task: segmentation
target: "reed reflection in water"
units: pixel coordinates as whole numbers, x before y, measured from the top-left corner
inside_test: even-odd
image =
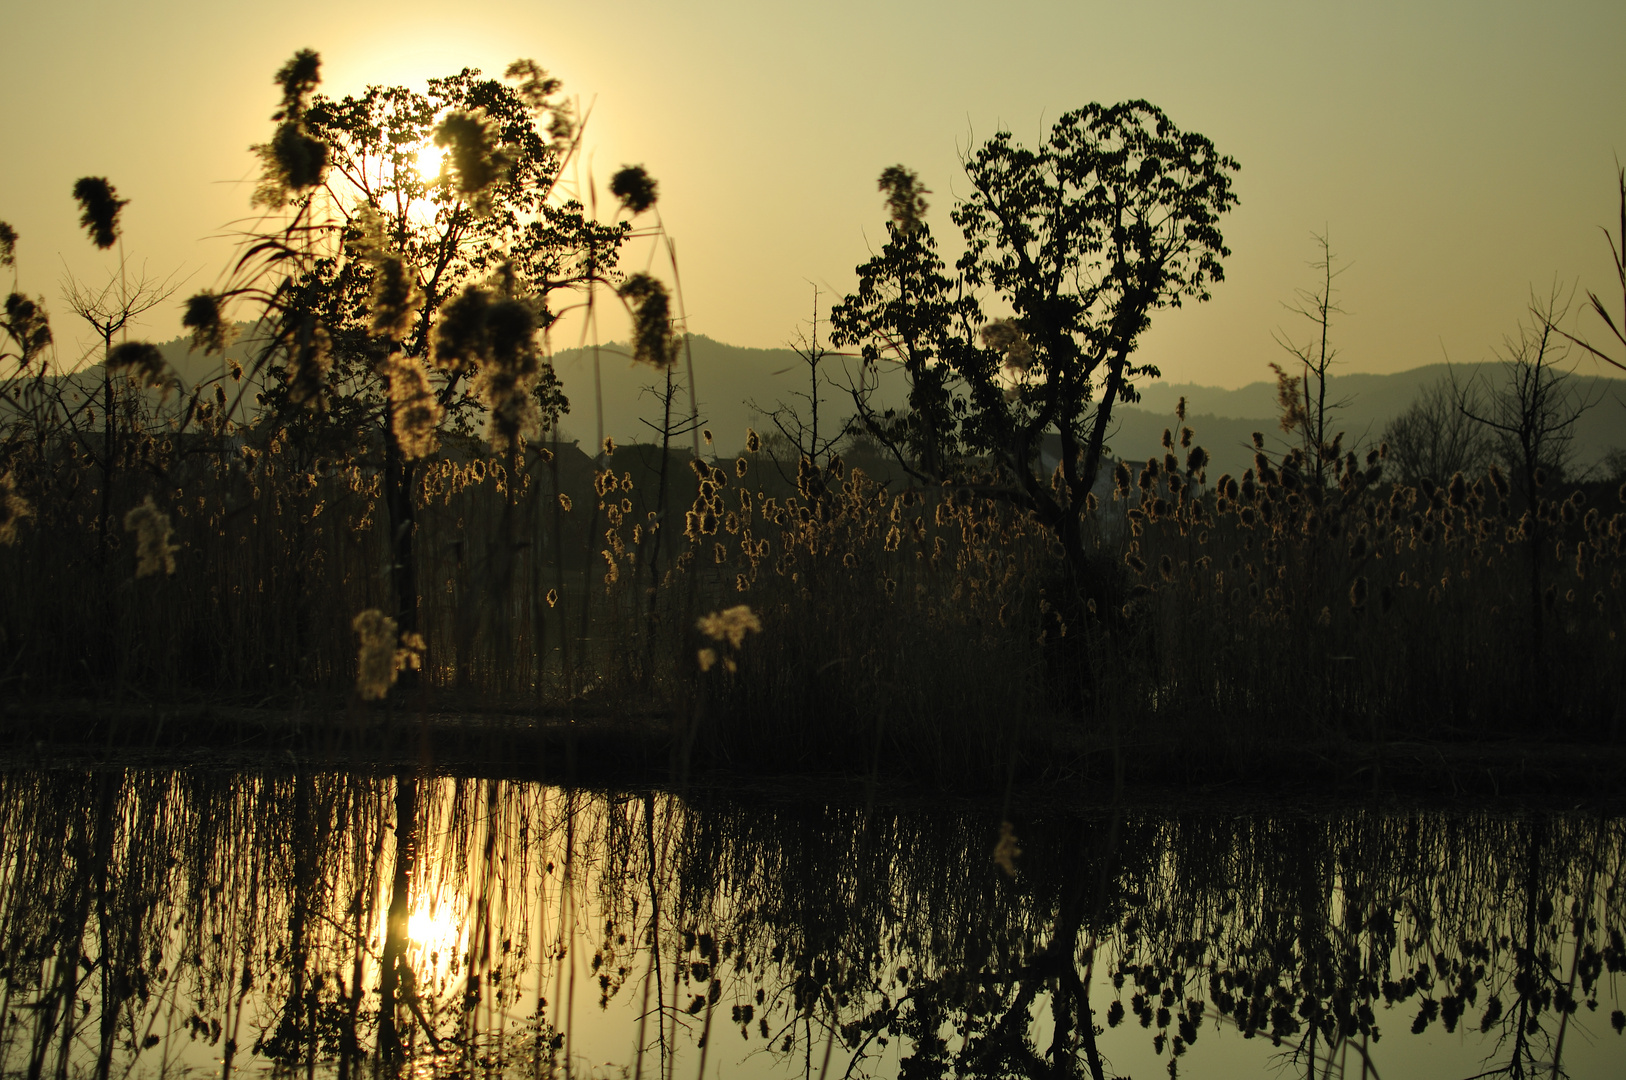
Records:
[[[1623,969],[1622,820],[1582,815],[1354,811],[1327,815],[1182,813],[1055,814],[1022,822],[994,860],[1001,824],[976,811],[913,811],[566,789],[504,780],[341,773],[14,770],[0,775],[0,1070],[34,1078],[248,1070],[342,1077],[387,1072],[544,1076],[1249,1076],[1277,1067],[1300,1076],[1457,1076],[1616,1075],[1626,1050],[1614,976]]]

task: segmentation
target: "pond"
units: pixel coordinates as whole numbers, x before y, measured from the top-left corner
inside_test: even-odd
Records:
[[[1626,820],[1582,812],[1354,808],[1324,811],[1135,808],[1003,815],[975,805],[895,806],[760,794],[585,790],[498,779],[313,771],[13,768],[0,776],[0,1068],[7,1076],[332,1075],[652,1077],[1235,1076],[1447,1077],[1621,1074],[1626,1051],[1617,976],[1626,964],[1622,878]]]

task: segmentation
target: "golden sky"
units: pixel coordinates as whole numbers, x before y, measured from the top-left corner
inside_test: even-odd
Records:
[[[344,0],[247,5],[164,0],[136,3],[12,0],[6,8],[0,82],[0,216],[21,232],[18,287],[48,299],[66,361],[78,340],[58,293],[63,272],[104,277],[110,262],[80,232],[70,187],[82,175],[107,175],[125,198],[126,252],[152,272],[190,275],[181,295],[213,283],[232,251],[224,232],[247,213],[255,167],[246,147],[269,136],[273,72],[301,46],[322,53],[325,92],[337,95],[377,82],[411,85],[470,65],[497,74],[515,57],[534,57],[594,107],[586,144],[601,181],[621,163],[643,163],[661,183],[663,218],[678,244],[691,329],[733,344],[776,347],[805,329],[814,286],[840,296],[884,230],[876,177],[887,164],[909,164],[934,191],[931,222],[945,241],[963,151],[1003,126],[1035,144],[1062,111],[1143,96],[1241,162],[1238,209],[1222,224],[1233,256],[1211,303],[1157,317],[1141,351],[1172,380],[1236,386],[1267,377],[1276,327],[1296,330],[1281,303],[1313,281],[1314,233],[1325,228],[1345,264],[1336,341],[1349,371],[1390,372],[1442,360],[1479,361],[1520,316],[1532,287],[1616,288],[1601,225],[1617,222],[1616,159],[1626,160],[1626,5],[1616,0],[1555,0],[1549,3],[1026,2],[576,2],[351,3]],[[156,339],[178,333],[178,300],[145,328]]]

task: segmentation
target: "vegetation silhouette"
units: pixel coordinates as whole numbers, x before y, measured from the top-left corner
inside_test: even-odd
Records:
[[[325,97],[316,54],[301,51],[281,70],[254,218],[235,263],[183,307],[196,351],[186,373],[125,328],[166,286],[119,277],[116,295],[73,294],[101,337],[99,366],[59,364],[43,302],[12,289],[0,355],[0,679],[21,707],[8,740],[95,738],[115,746],[209,737],[209,706],[275,706],[261,717],[297,752],[395,757],[411,738],[460,754],[528,754],[625,743],[627,761],[667,761],[681,784],[691,767],[854,773],[998,790],[1028,779],[1111,792],[1122,782],[1280,775],[1377,787],[1446,748],[1466,762],[1445,772],[1500,785],[1512,767],[1484,760],[1503,739],[1600,749],[1618,744],[1622,709],[1622,491],[1558,467],[1585,400],[1567,397],[1559,307],[1542,307],[1510,346],[1502,382],[1458,386],[1455,415],[1494,443],[1490,459],[1385,473],[1386,447],[1340,433],[1330,379],[1334,257],[1323,244],[1320,281],[1300,299],[1317,336],[1282,380],[1286,449],[1257,432],[1244,467],[1221,476],[1183,404],[1145,461],[1112,454],[1117,420],[1158,374],[1135,356],[1155,311],[1205,298],[1222,273],[1235,163],[1144,101],[1068,112],[1036,150],[1001,132],[967,157],[969,194],[951,213],[968,246],[952,272],[936,253],[924,183],[902,165],[881,174],[889,239],[830,318],[832,340],[851,347],[855,424],[780,409],[775,432],[715,430],[699,412],[673,248],[659,221],[659,184],[639,165],[614,173],[607,221],[591,184],[573,180],[585,119],[552,75],[524,60],[498,81],[467,70],[427,85]],[[565,310],[625,304],[658,412],[648,442],[572,444],[550,330]],[[116,238],[122,200],[104,179],[76,191],[93,242]],[[761,631],[721,647],[706,620],[743,607]],[[817,409],[827,353],[815,328],[801,355]],[[622,268],[638,244],[667,254],[671,275]],[[192,707],[193,720],[131,719],[135,702]],[[63,687],[98,700],[59,724]],[[908,386],[889,408],[878,388],[895,374]],[[7,229],[2,252],[14,269],[20,240]]]
[[[1622,937],[1620,820],[1586,815],[1411,811],[1042,813],[1026,820],[1001,866],[985,813],[630,791],[589,792],[472,776],[424,777],[301,769],[289,772],[20,768],[0,773],[0,939],[3,943],[0,1065],[9,1073],[123,1075],[210,1068],[359,1076],[380,1067],[538,1076],[587,1074],[602,1063],[655,1077],[748,1066],[851,1076],[1105,1076],[1214,1068],[1213,1045],[1312,1076],[1388,1075],[1418,1051],[1415,1036],[1444,1029],[1449,1065],[1461,1075],[1596,1075],[1625,1024],[1613,980],[1626,966]]]

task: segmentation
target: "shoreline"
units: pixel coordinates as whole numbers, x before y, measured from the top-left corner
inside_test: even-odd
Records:
[[[584,706],[571,713],[507,709],[299,708],[215,704],[139,705],[72,699],[10,703],[0,708],[0,769],[26,766],[243,769],[326,768],[379,772],[413,771],[596,786],[627,784],[695,790],[816,790],[828,796],[855,791],[872,802],[882,790],[886,801],[991,800],[1038,806],[1095,807],[1227,802],[1322,806],[1406,801],[1626,809],[1626,747],[1530,740],[1455,740],[1363,742],[1327,739],[1291,744],[1238,746],[1220,756],[1208,748],[1133,742],[1121,748],[1124,784],[1113,790],[1114,750],[1069,727],[1032,740],[1019,762],[990,769],[987,783],[950,789],[901,774],[870,775],[816,768],[750,769],[697,751],[690,768],[680,768],[680,740],[670,714]]]

